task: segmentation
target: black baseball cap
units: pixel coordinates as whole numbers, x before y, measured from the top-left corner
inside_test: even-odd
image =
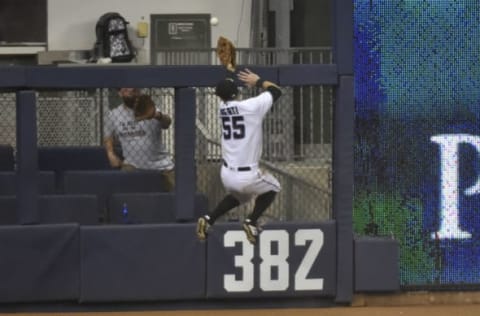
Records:
[[[224,101],[228,101],[232,100],[236,98],[238,94],[238,88],[234,81],[230,78],[226,78],[218,82],[216,86],[215,93],[218,97],[219,97]]]

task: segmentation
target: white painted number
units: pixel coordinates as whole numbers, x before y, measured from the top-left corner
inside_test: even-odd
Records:
[[[234,266],[242,269],[242,277],[240,280],[236,280],[235,274],[228,274],[224,275],[224,288],[229,292],[248,292],[252,290],[254,286],[254,266],[252,262],[254,254],[254,247],[247,241],[244,231],[228,231],[224,236],[224,247],[234,247],[236,242],[240,242],[242,246],[242,255],[236,255],[234,259]]]
[[[289,254],[289,236],[287,231],[279,230],[267,230],[262,233],[260,247],[260,256],[263,260],[260,266],[260,288],[264,291],[285,291],[289,285],[289,266],[287,261]],[[272,254],[272,244],[277,242],[278,248],[277,254]],[[272,277],[273,268],[277,268],[275,281]]]
[[[310,239],[311,243],[308,249],[299,267],[296,272],[295,277],[295,290],[310,290],[323,289],[323,278],[309,279],[308,280],[307,276],[324,243],[324,235],[322,231],[318,229],[304,229],[296,232],[295,237],[295,245],[305,246]]]
[[[286,291],[289,287],[289,266],[288,259],[290,255],[289,242],[289,233],[285,230],[266,230],[261,235],[259,239],[259,255],[261,259],[260,268],[260,289],[265,292],[278,291]],[[234,266],[241,269],[241,279],[236,279],[236,274],[224,274],[224,287],[227,292],[248,292],[254,289],[254,263],[252,262],[254,255],[254,246],[249,243],[246,238],[244,232],[240,231],[227,231],[224,236],[224,247],[233,247],[239,242],[242,246],[242,252],[234,257]],[[299,291],[304,290],[323,290],[323,278],[307,278],[309,273],[324,244],[324,233],[319,229],[300,229],[294,234],[295,242],[295,246],[306,246],[310,242],[304,257],[295,273],[295,280],[294,289]]]

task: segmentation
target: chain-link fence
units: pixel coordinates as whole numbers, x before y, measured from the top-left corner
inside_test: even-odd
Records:
[[[264,131],[262,167],[268,170],[278,178],[282,186],[282,190],[273,205],[267,212],[265,216],[277,219],[317,220],[329,218],[331,213],[331,116],[333,97],[331,88],[314,89],[310,87],[297,88],[283,87],[283,95],[272,108],[264,121]],[[222,130],[216,114],[219,105],[212,88],[197,89],[197,141],[196,152],[198,176],[197,188],[201,191],[206,193],[210,201],[218,201],[224,194],[219,175],[221,157],[220,140]],[[305,104],[300,98],[294,98],[296,94],[309,94],[313,91],[328,91],[329,103],[311,103]],[[312,122],[315,115],[295,117],[295,112],[305,113],[311,113],[316,106],[323,107],[329,118],[330,122],[326,124],[319,122]],[[252,205],[244,205],[228,215],[235,218],[243,218],[251,211]],[[258,92],[254,90],[242,89],[241,98],[246,98]],[[297,122],[303,118],[305,121]]]
[[[262,167],[274,174],[279,180],[282,186],[282,190],[264,217],[276,220],[323,220],[331,217],[331,180],[332,168],[331,159],[333,103],[333,86],[303,86],[301,87],[282,87],[283,95],[274,105],[264,121],[264,131]],[[64,91],[42,90],[37,93],[37,125],[39,146],[103,146],[105,119],[109,111],[121,105],[122,101],[116,89],[102,89]],[[220,143],[221,126],[217,116],[219,103],[212,87],[196,88],[196,148],[195,153],[197,176],[197,191],[205,194],[213,206],[225,195],[220,179],[221,153]],[[144,88],[141,93],[150,95],[161,111],[172,117],[172,126],[162,132],[161,137],[165,150],[173,156],[175,135],[174,88]],[[0,93],[1,117],[0,124],[0,143],[16,146],[16,104],[14,92]],[[268,54],[275,55],[273,50],[259,51],[254,59],[251,53],[239,54],[238,58],[250,63]],[[251,204],[238,208],[224,219],[229,220],[234,218],[243,219],[252,208]],[[302,61],[306,59],[311,63],[315,60],[321,61],[319,55],[314,58],[312,52],[289,54]],[[240,98],[246,98],[258,93],[256,89],[240,88]],[[196,52],[200,57],[203,52]],[[322,49],[320,54],[326,54]],[[277,56],[270,62],[275,62]]]
[[[331,214],[331,158],[333,101],[333,88],[329,86],[306,86],[302,87],[282,87],[283,95],[274,106],[264,121],[264,134],[262,167],[267,169],[278,178],[282,185],[282,191],[265,215],[273,219],[318,220],[329,218]],[[217,117],[218,101],[212,88],[197,89],[197,141],[196,152],[198,176],[197,188],[208,195],[210,201],[216,203],[224,194],[219,175],[221,154],[220,143],[221,127]],[[333,62],[332,47],[282,48],[236,48],[236,63],[242,65],[311,64],[329,64]],[[166,49],[157,51],[153,54],[152,63],[160,65],[219,65],[215,49]],[[253,205],[246,205],[227,215],[242,220],[251,209]],[[240,92],[243,99],[257,92],[244,89]]]
[[[275,175],[282,183],[282,191],[266,215],[276,219],[296,219],[315,220],[329,217],[331,210],[331,161],[330,122],[313,122],[311,113],[317,105],[310,102],[295,102],[295,90],[300,89],[297,93],[327,90],[332,98],[332,90],[327,88],[316,89],[312,87],[296,88],[284,87],[282,96],[265,119],[264,128],[264,143],[263,166]],[[37,112],[38,146],[102,146],[104,119],[108,111],[122,103],[115,90],[97,89],[86,91],[43,91],[38,93]],[[197,173],[197,190],[206,194],[212,203],[216,203],[224,194],[219,175],[221,156],[220,141],[221,127],[217,117],[218,101],[212,88],[197,88],[196,149]],[[2,93],[0,97],[2,106],[0,131],[1,143],[16,146],[16,134],[15,93]],[[148,93],[163,112],[171,116],[175,125],[174,100],[174,88],[153,89],[144,89],[144,93]],[[162,133],[162,140],[168,153],[174,154],[174,125]],[[243,217],[252,205],[246,205],[230,215]],[[331,101],[322,105],[331,117]],[[242,90],[242,96],[247,97],[252,91]],[[299,118],[294,115],[295,110],[303,113]]]

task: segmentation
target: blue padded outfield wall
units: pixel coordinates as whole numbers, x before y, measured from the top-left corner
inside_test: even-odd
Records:
[[[480,146],[480,3],[476,0],[438,0],[404,1],[354,0],[354,28],[355,46],[354,53],[356,113],[354,221],[355,233],[388,236],[392,235],[400,242],[400,280],[402,287],[447,288],[480,287]]]
[[[337,139],[334,166],[342,166],[342,172],[335,173],[332,181],[335,185],[333,219],[320,222],[279,222],[266,225],[256,248],[250,245],[238,223],[219,223],[211,233],[208,242],[199,242],[195,235],[195,188],[191,180],[195,166],[191,151],[195,138],[191,133],[175,133],[175,148],[176,168],[184,170],[176,173],[176,187],[170,200],[173,213],[168,223],[89,225],[67,224],[68,220],[52,223],[45,216],[45,210],[36,203],[45,188],[36,162],[39,151],[36,141],[35,108],[35,90],[47,87],[95,87],[99,82],[90,78],[105,78],[104,86],[181,86],[175,89],[175,109],[186,129],[194,129],[195,103],[191,88],[182,88],[196,82],[198,86],[213,86],[224,71],[220,66],[189,66],[181,67],[145,66],[133,67],[120,65],[104,67],[16,67],[19,82],[4,83],[10,88],[17,89],[17,133],[18,171],[6,173],[14,187],[16,224],[0,226],[0,295],[0,303],[27,303],[69,301],[75,303],[181,301],[190,300],[200,302],[221,299],[249,299],[268,305],[268,298],[282,298],[282,304],[291,299],[304,299],[315,304],[343,303],[351,301],[354,289],[353,269],[354,255],[364,259],[356,271],[372,272],[370,258],[391,253],[392,260],[381,269],[390,271],[390,282],[379,281],[372,290],[395,289],[396,269],[394,247],[381,248],[368,240],[354,242],[351,224],[351,171],[353,118],[353,79],[337,75],[335,65],[289,65],[274,67],[250,67],[262,77],[284,85],[289,81],[292,85],[327,84],[336,86],[338,91],[336,111],[343,108],[350,116],[336,115]],[[126,193],[130,190],[118,186],[137,180],[134,185],[155,188],[160,181],[148,172],[128,173],[112,170],[63,170],[64,194],[96,195],[91,214],[100,214],[110,189]],[[354,288],[371,290],[363,280],[359,279]],[[50,173],[50,190],[55,192],[54,175]],[[353,254],[354,243],[361,249]],[[90,183],[87,189],[80,183]]]
[[[318,303],[322,297],[331,300],[337,292],[336,229],[334,220],[321,223],[277,223],[266,225],[256,247],[248,242],[238,223],[223,223],[216,225],[207,243],[198,241],[195,235],[195,223],[176,223],[121,225],[80,225],[71,223],[38,225],[0,225],[0,249],[3,255],[0,259],[0,303],[37,302],[55,302],[64,301],[85,303],[118,302],[185,301],[225,298],[245,298],[256,299],[277,297],[288,298],[314,298]]]

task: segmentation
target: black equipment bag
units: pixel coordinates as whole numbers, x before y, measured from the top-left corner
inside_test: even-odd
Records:
[[[100,58],[111,58],[112,62],[130,62],[135,56],[134,49],[128,35],[128,31],[127,26],[129,23],[123,16],[116,12],[109,12],[102,15],[97,22],[96,27],[96,40],[93,53],[97,61]]]

